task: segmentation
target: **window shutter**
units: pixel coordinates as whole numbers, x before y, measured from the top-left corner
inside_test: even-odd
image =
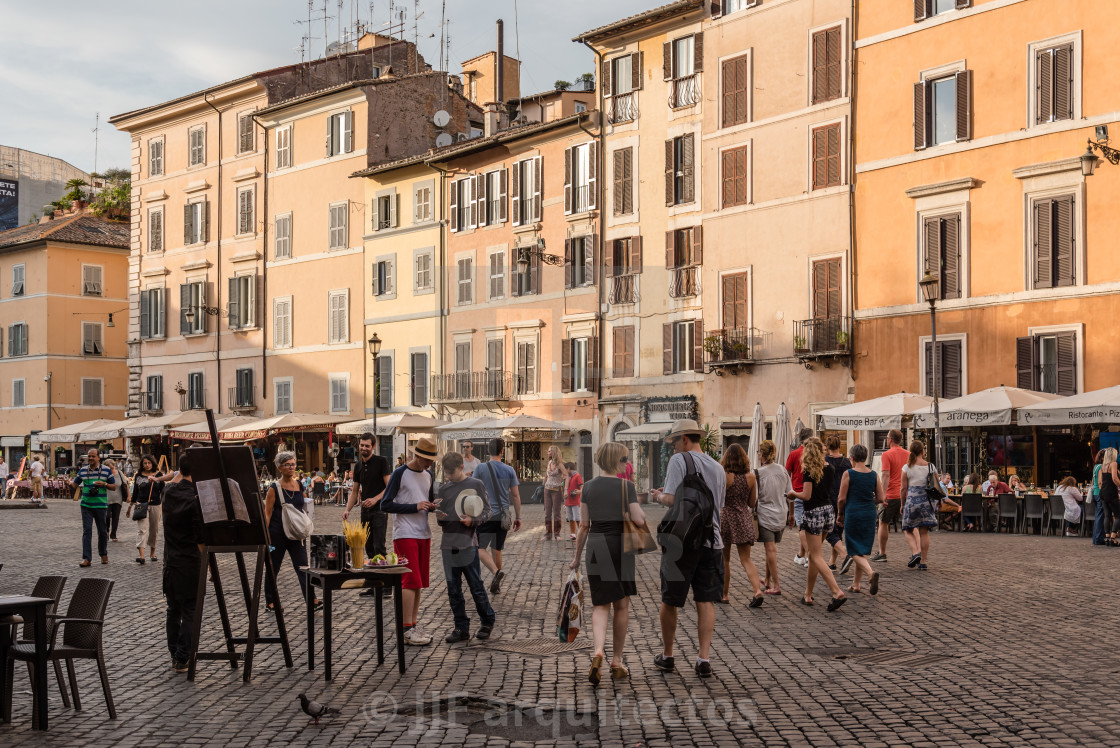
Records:
[[[613,183],[612,187],[613,209],[614,215],[622,215],[624,211],[624,195],[623,191],[624,171],[624,161],[626,149],[619,149],[613,152]]]
[[[675,231],[666,231],[666,254],[665,267],[670,270],[677,267],[675,248]]]
[[[140,335],[141,339],[152,338],[151,322],[152,310],[151,311],[152,294],[150,290],[140,291],[139,307],[140,313]]]
[[[450,198],[450,231],[455,232],[459,231],[459,214],[458,210],[459,192],[461,181],[456,181],[451,183]]]
[[[1035,288],[1051,288],[1053,284],[1053,228],[1052,224],[1053,200],[1044,199],[1035,201],[1034,208],[1034,235],[1035,255],[1034,282]]]
[[[625,334],[626,328],[618,326],[612,330],[612,376],[616,378],[628,376],[625,372],[625,362],[626,358],[625,341]]]
[[[729,330],[735,328],[735,276],[731,275],[724,275],[721,282],[722,300],[722,323],[725,329]]]
[[[1052,106],[1053,120],[1067,120],[1073,118],[1073,45],[1068,45],[1054,49],[1053,54],[1053,91]]]
[[[960,226],[961,218],[959,214],[942,219],[943,236],[942,241],[941,293],[943,299],[961,298],[960,268]]]
[[[1066,196],[1053,200],[1053,223],[1052,227],[1054,254],[1054,282],[1056,286],[1067,286],[1076,285],[1074,246],[1074,196]]]
[[[390,198],[390,223],[391,227],[396,228],[398,227],[398,219],[400,204],[400,195],[394,193]]]
[[[702,319],[697,319],[693,324],[693,355],[694,371],[700,373],[704,373],[704,327]]]
[[[599,341],[597,337],[593,336],[588,338],[587,343],[587,365],[586,380],[588,392],[597,392],[600,378],[599,345]]]
[[[971,139],[971,71],[962,71],[956,74],[956,125],[958,141]]]
[[[572,187],[572,164],[575,153],[575,149],[569,148],[564,150],[564,210],[566,215],[572,214]]]
[[[630,239],[630,253],[628,271],[631,274],[639,274],[642,270],[642,236],[636,236]]]
[[[184,205],[184,245],[188,245],[192,243],[193,234],[192,225],[192,206],[189,204]]]
[[[671,322],[663,325],[663,374],[669,375],[674,373],[673,341],[674,337],[674,326]]]
[[[343,141],[342,146],[342,151],[348,153],[353,151],[353,111],[348,111],[344,113],[342,121],[343,129],[342,137]]]
[[[613,60],[603,60],[602,64],[601,79],[601,84],[602,92],[605,97],[610,97],[612,94],[612,74]]]
[[[927,96],[927,83],[924,81],[914,84],[914,150],[921,150],[926,148],[928,143],[928,131]],[[925,0],[916,0],[921,3]]]
[[[564,248],[564,268],[565,288],[568,289],[572,288],[574,284],[574,272],[575,272],[573,239],[570,237],[565,239]]]
[[[1057,396],[1070,396],[1077,393],[1076,346],[1076,334],[1072,332],[1057,334]]]
[[[828,298],[827,303],[827,316],[832,319],[840,317],[842,313],[842,295],[841,272],[841,264],[839,259],[826,260],[827,268]]]
[[[326,120],[325,154],[328,158],[332,156],[334,151],[333,145],[333,124],[335,121],[335,116],[328,116]]]
[[[631,78],[632,90],[636,91],[642,89],[643,85],[643,71],[642,67],[643,59],[643,53],[639,51],[631,54]]]
[[[537,257],[533,257],[531,261],[531,282],[530,293],[537,294],[542,293],[542,261]]]
[[[828,313],[828,297],[827,282],[828,278],[827,261],[820,261],[813,264],[812,280],[813,282],[813,319],[819,319],[826,318]]]
[[[479,219],[478,202],[478,175],[469,176],[465,181],[465,186],[469,191],[470,195],[467,199],[468,215],[468,225],[462,228],[474,229],[480,225]]]
[[[191,324],[187,318],[187,314],[191,306],[191,288],[190,284],[180,284],[180,335],[188,335],[191,331]],[[194,310],[194,314],[201,314],[200,310]]]
[[[928,6],[929,0],[914,0],[914,18],[915,22],[919,22],[925,19],[928,15]]]
[[[691,260],[690,264],[696,266],[702,266],[703,262],[703,229],[700,224],[692,228],[691,233],[692,245]]]
[[[237,277],[232,277],[228,279],[229,293],[229,300],[228,325],[229,329],[238,329],[239,305],[243,301],[240,297],[240,289]]]
[[[724,0],[713,0],[710,4],[710,15],[712,19],[716,19],[722,16]]]
[[[816,104],[828,98],[827,71],[827,31],[818,31],[812,35],[812,103]]]
[[[703,32],[699,32],[694,35],[694,72],[698,73],[703,71],[703,41],[704,37]]]
[[[813,189],[818,189],[826,186],[828,177],[827,128],[814,129],[812,134],[813,164]]]
[[[598,142],[592,141],[587,145],[589,154],[588,159],[588,206],[590,210],[595,210],[597,206],[598,159]]]
[[[665,140],[665,201],[667,206],[672,206],[675,202],[675,139]]]
[[[673,79],[673,62],[672,58],[673,52],[673,46],[671,42],[665,42],[663,45],[663,80],[668,81]]]
[[[1032,390],[1036,389],[1035,373],[1036,369],[1036,363],[1035,359],[1036,349],[1034,338],[1029,336],[1017,338],[1016,343],[1017,388]]]
[[[391,408],[393,405],[392,399],[393,391],[393,359],[389,356],[381,356],[378,358],[379,366],[379,393],[378,398],[380,407]]]
[[[504,224],[508,219],[507,211],[508,191],[508,176],[509,170],[503,167],[499,172],[499,200],[498,221]]]
[[[826,85],[826,98],[830,100],[840,97],[842,88],[841,71],[841,29],[838,25],[825,31],[826,67],[825,71]]]
[[[611,241],[609,254],[605,259],[605,277],[610,278],[616,275],[622,275],[624,269],[619,261],[625,240],[621,239],[616,239]]]
[[[538,156],[533,159],[534,177],[534,185],[532,218],[535,223],[542,219],[543,167],[542,157]]]
[[[955,5],[956,9],[965,9],[971,6],[971,0],[956,0]]]
[[[694,188],[695,173],[694,150],[694,133],[689,133],[682,136],[683,154],[683,189],[682,202],[688,203],[693,202],[695,193]]]
[[[520,208],[521,194],[521,189],[520,185],[521,179],[521,162],[515,162],[512,169],[512,191],[511,208],[513,216],[513,225],[517,226],[521,225],[521,212]]]
[[[941,396],[947,399],[952,399],[960,397],[962,393],[962,354],[960,341],[941,341],[939,345],[939,361],[941,373]]]
[[[1053,72],[1054,60],[1051,50],[1043,50],[1036,53],[1037,102],[1036,125],[1051,121],[1053,110]]]
[[[561,342],[561,392],[568,393],[572,392],[572,340],[564,338]]]
[[[941,237],[941,219],[936,217],[924,219],[924,272],[937,276],[940,271]]]
[[[208,243],[208,233],[210,214],[210,204],[209,200],[205,200],[201,203],[200,216],[199,241],[203,243]]]
[[[522,273],[518,270],[517,259],[521,249],[515,246],[509,254],[509,264],[510,292],[512,297],[520,297],[522,294]]]

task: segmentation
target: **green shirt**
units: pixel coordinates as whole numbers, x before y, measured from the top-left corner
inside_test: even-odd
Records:
[[[81,486],[82,493],[80,505],[84,507],[93,509],[102,508],[107,508],[108,504],[107,495],[107,487],[92,485],[97,481],[103,481],[110,485],[115,485],[111,469],[102,463],[98,468],[93,468],[87,465],[79,470],[76,482]]]

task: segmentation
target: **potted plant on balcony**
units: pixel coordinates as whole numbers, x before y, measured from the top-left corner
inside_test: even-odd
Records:
[[[850,339],[850,333],[840,329],[836,334],[837,349],[847,349]]]
[[[722,336],[715,334],[711,334],[704,338],[703,346],[705,351],[712,360],[720,360],[724,351],[723,341]]]
[[[801,335],[794,335],[794,345],[795,351],[800,352],[806,350],[806,337]]]

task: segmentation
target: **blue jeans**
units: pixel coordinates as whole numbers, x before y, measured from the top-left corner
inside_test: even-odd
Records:
[[[1095,520],[1093,526],[1093,537],[1092,541],[1094,545],[1103,545],[1106,532],[1105,523],[1105,512],[1103,503],[1098,495],[1094,493],[1093,498],[1095,513]]]
[[[81,505],[81,511],[83,527],[82,546],[83,560],[92,562],[92,533],[94,525],[96,525],[98,537],[98,555],[105,558],[108,554],[107,549],[108,538],[107,527],[107,508],[91,508]]]
[[[464,596],[462,590],[462,578],[465,577],[479,616],[483,625],[493,626],[495,619],[495,613],[490,604],[481,576],[477,547],[461,549],[442,549],[442,559],[449,600],[454,618],[455,628],[467,635],[470,630],[470,619],[466,613]]]

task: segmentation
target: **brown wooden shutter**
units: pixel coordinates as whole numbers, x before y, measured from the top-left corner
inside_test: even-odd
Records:
[[[1034,245],[1035,253],[1034,284],[1035,288],[1052,288],[1054,276],[1053,269],[1053,200],[1049,199],[1035,200],[1034,207]]]
[[[592,140],[588,145],[588,150],[589,154],[588,159],[588,208],[594,211],[597,207],[598,183],[598,143]]]
[[[521,190],[520,186],[521,166],[521,162],[514,162],[512,169],[512,188],[511,209],[513,216],[512,224],[515,226],[521,225]],[[454,189],[451,194],[454,196]]]
[[[1068,120],[1073,118],[1073,45],[1067,45],[1053,50],[1053,68],[1052,83],[1053,87],[1052,108],[1053,120]]]
[[[724,61],[721,66],[721,93],[722,115],[721,122],[723,127],[728,127],[746,122],[748,118],[747,113],[747,55]]]
[[[674,373],[673,338],[674,338],[674,326],[671,322],[663,325],[663,374],[668,375]]]
[[[962,393],[962,346],[961,341],[939,341],[939,360],[941,375],[941,391],[940,396],[949,399],[959,398]]]
[[[925,19],[928,15],[928,6],[929,0],[914,0],[914,18],[915,22],[919,22]]]
[[[841,76],[842,72],[841,67],[841,28],[837,26],[825,31],[826,39],[826,68],[825,72],[826,82],[826,99],[831,100],[840,97],[842,86]]]
[[[926,341],[923,347],[925,382],[924,395],[933,397],[935,389],[934,365],[933,358],[933,345],[931,341]]]
[[[623,202],[622,208],[624,214],[632,214],[634,209],[634,186],[633,163],[633,147],[629,147],[622,149],[623,157],[623,180],[622,184]]]
[[[534,191],[532,197],[532,221],[539,222],[543,216],[543,157],[537,156],[532,161],[534,173]]]
[[[642,236],[635,236],[631,238],[629,245],[630,255],[628,259],[628,272],[631,274],[639,274],[642,270]]]
[[[508,200],[508,184],[509,170],[503,167],[500,171],[499,183],[499,214],[498,218],[499,222],[504,223],[508,220],[508,214],[507,210]]]
[[[1060,396],[1069,396],[1077,394],[1076,341],[1076,333],[1070,332],[1056,335],[1057,347],[1057,389],[1056,394]]]
[[[673,52],[673,46],[672,42],[665,42],[663,45],[663,79],[667,81],[672,80],[673,74],[673,62],[672,58]]]
[[[971,139],[971,71],[962,71],[956,74],[956,138],[959,141]]]
[[[623,181],[624,153],[626,149],[619,149],[613,152],[613,182],[612,186],[613,212],[615,216],[623,214],[624,206]]]
[[[565,239],[564,246],[564,270],[565,288],[569,289],[573,287],[575,265],[574,264],[574,254],[573,239],[569,237]]]
[[[192,236],[192,208],[190,204],[186,204],[184,207],[184,245],[188,245],[191,244]]]
[[[694,371],[704,373],[704,325],[702,319],[697,319],[693,324],[694,339],[693,344]]]
[[[568,393],[572,392],[572,341],[564,338],[561,342],[561,389],[563,393]]]
[[[814,262],[812,270],[813,290],[813,315],[815,319],[835,318],[841,316],[842,306],[842,290],[839,258]]]
[[[734,275],[725,275],[722,279],[722,323],[725,329],[733,329],[735,326],[734,322],[735,316],[734,293]]]
[[[1036,347],[1034,338],[1029,336],[1017,338],[1016,343],[1016,353],[1017,387],[1023,389],[1036,390]]]
[[[817,128],[812,131],[812,141],[813,163],[812,169],[813,189],[819,189],[827,186],[828,174],[828,167],[827,128]]]
[[[643,59],[643,53],[639,51],[631,54],[631,58],[632,90],[641,90],[643,86],[643,71],[642,67]]]
[[[622,252],[625,241],[624,239],[613,239],[610,244],[609,256],[605,260],[605,274],[607,278],[611,278],[617,275],[622,275],[624,270],[623,266],[620,262],[620,256]]]
[[[669,139],[665,141],[665,197],[666,205],[671,206],[675,204],[675,139]]]
[[[703,32],[699,32],[694,35],[694,72],[702,72],[703,68],[704,36]]]
[[[539,257],[533,256],[530,267],[531,273],[531,287],[530,292],[534,294],[538,294],[542,293],[542,270],[543,264]]]
[[[812,36],[812,103],[816,104],[827,99],[827,48],[826,31],[817,31]]]
[[[599,337],[593,336],[587,339],[587,363],[586,380],[588,392],[597,392],[601,374]]]
[[[634,326],[620,326],[613,329],[613,376],[617,378],[628,378],[634,376],[634,362],[635,358],[634,345]]]
[[[960,267],[960,214],[941,218],[942,228],[941,279],[941,299],[955,299],[961,297]]]
[[[746,288],[746,273],[725,274],[722,279],[722,323],[724,328],[729,330],[747,327]]]
[[[666,258],[665,267],[668,269],[675,269],[678,265],[676,259],[675,244],[676,232],[671,230],[666,232]]]
[[[940,271],[941,239],[941,219],[937,217],[924,219],[923,235],[924,239],[924,272],[936,276]]]
[[[459,230],[459,221],[458,204],[460,181],[455,181],[451,183],[450,196],[450,232],[456,232]],[[376,223],[376,214],[373,219]]]
[[[613,60],[602,60],[601,82],[602,92],[605,97],[610,97],[612,94],[612,76]]]
[[[735,205],[735,185],[736,181],[735,162],[734,152],[730,149],[721,152],[721,206],[725,208]]]
[[[1051,119],[1053,112],[1053,57],[1050,50],[1043,50],[1036,53],[1037,105],[1036,124],[1048,123]]]
[[[691,228],[691,236],[692,242],[690,262],[689,264],[695,266],[702,266],[703,262],[703,233],[701,224]]]
[[[572,179],[572,164],[575,151],[572,147],[564,150],[564,208],[565,214],[571,214],[573,209],[573,197],[572,192],[573,188]]]
[[[612,331],[612,377],[619,378],[625,376],[624,371],[625,362],[624,337],[624,328],[620,326],[615,326]]]
[[[695,168],[694,137],[694,133],[688,133],[682,136],[683,164],[683,189],[682,202],[687,203],[693,202],[695,198]]]
[[[523,275],[518,266],[517,261],[521,249],[515,246],[509,253],[510,271],[509,270],[511,296],[516,297],[520,297],[523,292]]]
[[[827,271],[828,293],[827,313],[829,318],[839,318],[842,314],[842,300],[841,263],[839,259],[827,260]]]
[[[841,184],[840,125],[836,123],[826,127],[826,138],[827,156],[826,173],[828,186],[837,186]]]
[[[201,215],[201,226],[199,232],[200,241],[206,244],[209,240],[210,208],[210,202],[208,199],[203,201],[200,213]]]
[[[1054,285],[1059,286],[1067,286],[1076,285],[1074,246],[1074,196],[1065,196],[1053,200],[1053,223],[1052,228],[1053,236],[1054,258]]]
[[[928,144],[928,131],[927,96],[927,83],[924,81],[914,84],[914,146],[916,151],[926,148]]]

